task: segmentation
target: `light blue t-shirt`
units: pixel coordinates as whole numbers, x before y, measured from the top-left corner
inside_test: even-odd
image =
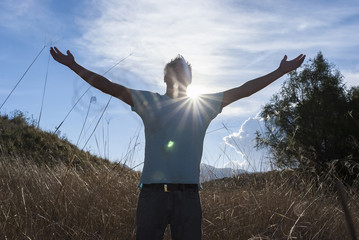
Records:
[[[210,123],[222,110],[222,103],[223,93],[209,94],[203,95],[194,100],[188,97],[172,99],[166,95],[162,95],[147,91],[132,90],[132,97],[134,106],[131,108],[142,118],[145,129],[145,156],[144,165],[140,181],[140,184],[160,183],[172,183],[199,184],[200,166],[203,148],[205,133]]]

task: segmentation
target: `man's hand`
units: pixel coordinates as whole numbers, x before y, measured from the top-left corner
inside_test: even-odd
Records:
[[[287,61],[287,55],[285,55],[281,62],[279,67],[278,69],[283,75],[298,68],[303,62],[306,56],[302,54],[301,54],[293,60]]]
[[[56,61],[69,67],[75,63],[74,57],[68,49],[67,51],[67,55],[65,55],[55,47],[51,47],[50,50],[50,52],[52,56]]]
[[[306,56],[302,54],[296,58],[287,62],[287,56],[285,55],[281,62],[279,67],[274,71],[266,75],[249,81],[239,87],[228,90],[223,93],[222,107],[224,107],[231,103],[240,99],[251,95],[264,88],[277,79],[281,77],[285,74],[299,67],[303,62]]]
[[[64,54],[55,47],[51,47],[50,52],[53,58],[58,62],[68,67],[72,70],[88,83],[92,86],[98,89],[103,92],[115,97],[121,100],[130,106],[134,106],[131,93],[131,89],[125,87],[119,84],[114,83],[102,76],[87,69],[76,63],[74,57],[68,49],[67,51],[67,55]]]

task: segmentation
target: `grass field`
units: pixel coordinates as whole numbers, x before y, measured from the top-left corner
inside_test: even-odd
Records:
[[[0,131],[0,239],[135,239],[135,216],[138,193],[137,185],[140,174],[122,166],[91,156],[84,152],[77,150],[65,140],[48,133],[43,133],[22,120],[1,118]],[[294,171],[274,171],[263,173],[242,174],[236,177],[205,182],[200,194],[203,208],[203,239],[215,240],[250,239],[351,239],[340,202],[331,182],[313,182]],[[345,188],[348,206],[354,221],[354,227],[359,230],[359,194],[354,188]],[[69,161],[75,155],[76,162],[68,169]],[[164,239],[171,239],[167,228]]]
[[[102,165],[84,170],[80,168],[67,170],[67,166],[61,164],[51,167],[36,165],[31,161],[1,158],[0,166],[0,239],[135,239],[135,216],[138,192],[136,187],[140,174],[119,167]],[[272,172],[243,175],[229,179],[225,179],[205,183],[201,192],[203,211],[203,239],[350,239],[343,212],[336,195],[317,186],[311,185],[297,177],[294,172]],[[359,227],[359,219],[358,194],[353,191],[348,194],[349,207],[357,228]],[[164,239],[170,239],[168,230]]]

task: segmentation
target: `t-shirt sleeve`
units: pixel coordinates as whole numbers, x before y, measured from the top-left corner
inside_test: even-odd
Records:
[[[222,112],[222,106],[223,96],[223,92],[219,92],[221,93],[209,94],[205,94],[201,96],[201,98],[203,102],[203,109],[204,107],[207,114],[207,115],[210,119],[214,119],[218,114]]]
[[[144,111],[145,111],[146,106],[148,103],[148,98],[149,92],[145,91],[137,90],[132,90],[131,93],[133,104],[133,105],[131,108],[131,110],[139,114]]]
[[[155,102],[158,102],[158,94],[152,92],[139,90],[132,90],[131,93],[132,98],[133,102],[133,107],[132,105],[131,110],[135,112],[142,118],[144,118],[150,114],[151,116],[153,109],[154,108],[150,106],[153,106]]]

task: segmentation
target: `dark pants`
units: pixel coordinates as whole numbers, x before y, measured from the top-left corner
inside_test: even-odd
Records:
[[[198,189],[187,189],[168,192],[156,189],[143,188],[141,191],[139,196],[136,217],[137,224],[136,229],[136,240],[159,240],[163,239],[164,231],[169,223],[171,231],[171,236],[173,240],[200,240],[202,235],[201,225],[202,221],[202,211]]]

